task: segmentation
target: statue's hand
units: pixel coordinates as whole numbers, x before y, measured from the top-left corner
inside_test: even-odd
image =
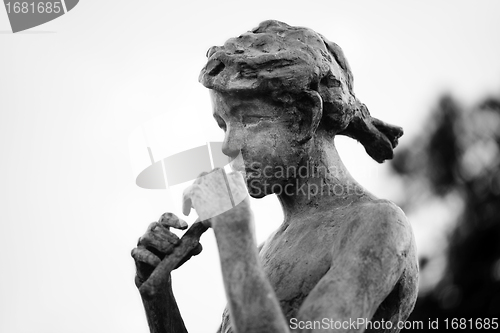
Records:
[[[248,194],[243,176],[237,172],[225,174],[223,169],[215,169],[211,172],[200,175],[193,184],[184,191],[183,198],[183,208],[184,214],[188,215],[192,206],[196,211],[200,220],[209,227],[216,228],[223,227],[229,224],[246,224],[250,223],[251,217],[251,213]]]
[[[170,231],[170,227],[183,230],[188,227],[187,223],[171,213],[166,213],[161,216],[158,222],[154,222],[150,224],[145,234],[138,239],[137,247],[132,250],[131,254],[135,261],[136,267],[136,274],[135,283],[138,288],[148,279],[156,267],[164,257],[172,253],[175,247],[180,244],[180,240],[175,234]],[[179,267],[192,256],[200,253],[202,248],[200,243],[183,262],[182,262],[175,268]]]

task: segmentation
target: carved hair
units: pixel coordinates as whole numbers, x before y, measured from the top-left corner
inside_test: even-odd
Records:
[[[323,101],[323,111],[322,126],[331,133],[345,135],[355,139],[362,143],[369,155],[375,160],[380,163],[393,157],[393,149],[398,145],[398,139],[403,133],[402,128],[390,125],[370,116],[368,108],[356,98],[353,92],[353,77],[346,59],[340,47],[319,34],[308,28],[290,26],[282,22],[270,20],[263,22],[256,28],[235,38],[231,38],[221,47],[214,46],[207,52],[208,62],[201,72],[199,80],[207,88],[229,93],[256,93],[269,94],[274,100],[286,103],[305,92],[314,91],[319,93]]]

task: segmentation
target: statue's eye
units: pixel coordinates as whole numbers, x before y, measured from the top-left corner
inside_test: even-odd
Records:
[[[263,117],[255,115],[244,115],[242,118],[243,123],[246,124],[250,124],[259,122],[264,119],[263,118]]]
[[[273,120],[274,118],[272,117],[260,115],[244,115],[242,118],[242,122],[245,124],[255,124],[259,123],[263,121]]]
[[[226,125],[225,121],[219,116],[218,115],[214,115],[214,117],[219,127],[220,128],[225,131],[226,131],[227,126]]]

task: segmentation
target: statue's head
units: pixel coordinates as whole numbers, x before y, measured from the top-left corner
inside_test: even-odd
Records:
[[[253,30],[238,37],[229,39],[223,46],[210,48],[207,54],[208,62],[201,72],[199,81],[210,90],[214,108],[214,117],[226,133],[223,150],[226,155],[235,157],[241,152],[247,168],[259,165],[261,175],[265,166],[282,167],[296,166],[307,157],[312,138],[319,136],[333,138],[336,134],[346,135],[361,142],[370,156],[378,162],[393,158],[393,151],[402,133],[401,128],[386,124],[370,115],[367,108],[354,96],[352,73],[340,47],[308,28],[290,26],[278,21],[265,21]],[[266,177],[270,183],[283,181]]]

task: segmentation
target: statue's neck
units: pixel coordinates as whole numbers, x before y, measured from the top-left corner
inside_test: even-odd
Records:
[[[287,190],[280,194],[278,197],[283,209],[285,219],[285,223],[297,217],[307,214],[316,213],[347,205],[358,199],[365,194],[363,189],[354,179],[347,170],[341,160],[335,147],[333,140],[329,138],[316,137],[310,145],[309,158],[304,164],[297,176]]]

